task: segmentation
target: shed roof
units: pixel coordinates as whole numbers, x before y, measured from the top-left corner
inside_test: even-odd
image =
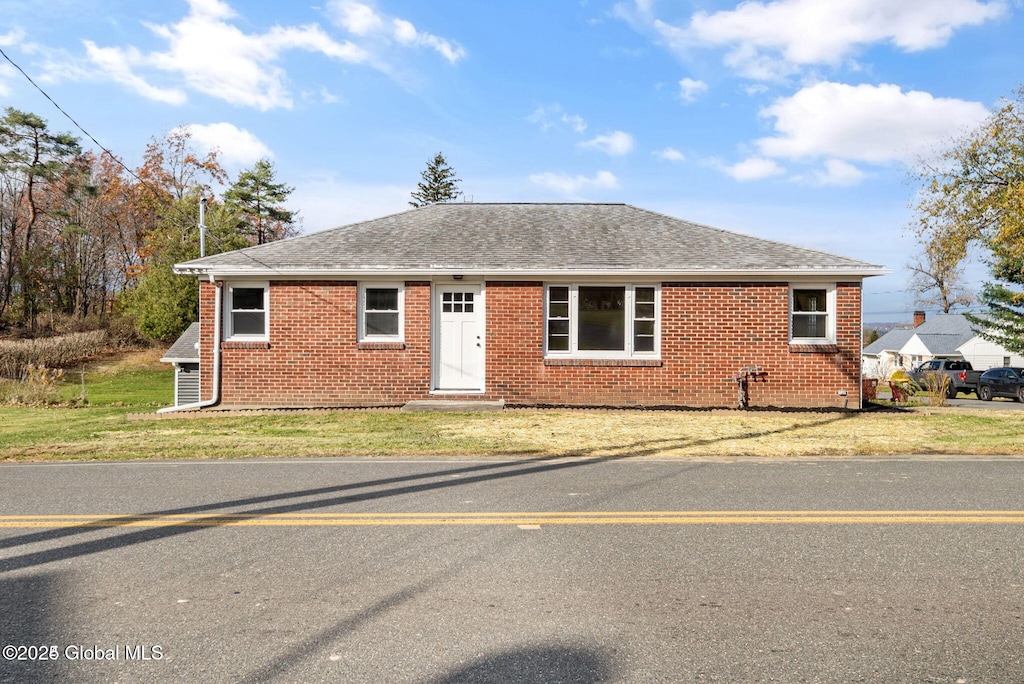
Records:
[[[200,339],[200,322],[193,322],[172,345],[159,361],[166,363],[195,363],[200,361],[198,346]]]
[[[489,275],[632,274],[753,276],[795,274],[861,277],[886,273],[884,267],[836,255],[710,227],[623,204],[445,203],[425,206],[389,216],[285,240],[185,262],[176,266],[176,272],[203,275],[314,276],[326,274],[385,275],[485,274]]]

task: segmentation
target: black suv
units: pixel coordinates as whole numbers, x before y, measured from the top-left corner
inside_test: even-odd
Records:
[[[979,378],[977,392],[979,399],[989,401],[994,397],[1010,397],[1024,403],[1024,368],[1016,367],[988,369]]]

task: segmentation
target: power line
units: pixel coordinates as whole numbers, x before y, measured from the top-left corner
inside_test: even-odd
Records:
[[[110,150],[103,145],[90,133],[82,126],[66,111],[17,64],[1,47],[0,50],[0,55],[25,77],[26,80],[37,90],[59,111],[87,137],[116,163],[138,181],[148,186],[148,183],[139,177],[133,170],[128,167]]]
[[[88,131],[80,124],[64,109],[41,87],[0,47],[0,54],[8,62],[38,91],[80,131],[116,163],[141,184],[158,194],[159,190],[143,179],[127,166],[110,150],[103,145]],[[272,271],[278,271],[243,249],[238,251],[254,262]],[[224,240],[210,230],[208,234],[220,247],[224,247]]]

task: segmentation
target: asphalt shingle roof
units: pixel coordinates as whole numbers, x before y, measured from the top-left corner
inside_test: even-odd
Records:
[[[891,330],[864,348],[862,353],[868,355],[876,355],[886,351],[898,351],[915,335],[915,330],[911,329],[898,329]]]
[[[160,360],[163,362],[184,362],[199,361],[198,344],[200,340],[200,323],[193,322],[172,345]]]
[[[520,204],[448,203],[431,205],[393,215],[268,244],[202,258],[178,265],[179,272],[229,274],[252,273],[442,273],[465,272],[473,273],[653,271],[685,273],[704,272],[841,272],[853,275],[872,275],[884,272],[883,266],[701,225],[624,204]]]
[[[863,350],[863,354],[874,355],[886,351],[899,351],[916,335],[931,355],[953,355],[961,345],[973,338],[976,334],[971,327],[970,323],[963,314],[938,314],[913,329],[894,329],[884,335]]]

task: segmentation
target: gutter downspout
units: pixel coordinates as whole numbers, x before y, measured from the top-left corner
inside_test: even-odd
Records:
[[[167,407],[157,410],[157,414],[186,410],[206,408],[220,402],[220,380],[222,359],[221,336],[221,326],[222,292],[223,282],[215,280],[212,274],[208,278],[215,286],[214,346],[213,351],[213,363],[212,396],[208,400],[177,406]]]

